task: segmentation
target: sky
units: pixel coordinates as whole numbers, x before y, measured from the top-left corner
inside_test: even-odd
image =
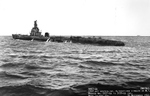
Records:
[[[150,0],[0,0],[0,35],[24,34],[29,34],[34,25],[34,21],[37,20],[37,23],[39,28],[43,35],[44,35],[45,32],[49,32],[51,36],[52,35],[78,35],[111,36],[135,36],[139,35],[144,36],[150,36]]]

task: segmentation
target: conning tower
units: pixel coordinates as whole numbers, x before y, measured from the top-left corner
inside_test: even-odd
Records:
[[[37,26],[37,21],[38,20],[34,21],[34,26],[31,31],[30,36],[41,36],[41,32],[39,32],[39,28]]]

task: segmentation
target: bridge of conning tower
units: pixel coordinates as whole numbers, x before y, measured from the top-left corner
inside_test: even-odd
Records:
[[[37,21],[38,20],[34,21],[34,26],[31,31],[30,36],[41,36],[41,32],[39,32],[39,28],[37,26]]]

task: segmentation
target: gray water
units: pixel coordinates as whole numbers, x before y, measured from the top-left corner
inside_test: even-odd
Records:
[[[89,84],[115,85],[121,85],[123,84],[129,87],[131,86],[128,82],[149,82],[150,80],[150,37],[137,36],[135,37],[129,36],[131,37],[110,37],[106,36],[101,38],[107,38],[115,40],[121,40],[125,42],[126,46],[119,47],[111,46],[100,46],[84,44],[70,43],[43,42],[31,41],[15,40],[8,36],[4,36],[0,38],[0,86],[1,90],[0,92],[0,96],[27,96],[24,94],[19,95],[17,91],[10,91],[9,88],[12,87],[17,90],[18,86],[22,88],[26,88],[25,85],[29,89],[36,89],[35,93],[31,94],[28,94],[28,96],[50,96],[52,95],[47,95],[49,91],[42,91],[46,93],[43,93],[35,88],[39,87],[43,90],[56,90],[69,89],[74,87],[72,86],[77,86]],[[132,88],[133,87],[142,86],[147,86],[149,85],[144,83],[145,85],[132,84]],[[27,90],[27,93],[30,93],[29,90]],[[51,96],[56,96],[55,94]]]

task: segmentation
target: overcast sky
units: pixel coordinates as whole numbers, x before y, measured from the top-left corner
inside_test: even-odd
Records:
[[[143,35],[150,36],[150,0],[0,0],[0,35],[4,35],[21,34],[29,34],[33,26],[34,20],[37,20],[38,26],[43,35],[45,32],[49,32],[52,35],[100,35],[98,36],[105,35],[109,36],[116,35],[128,36],[139,35]]]

